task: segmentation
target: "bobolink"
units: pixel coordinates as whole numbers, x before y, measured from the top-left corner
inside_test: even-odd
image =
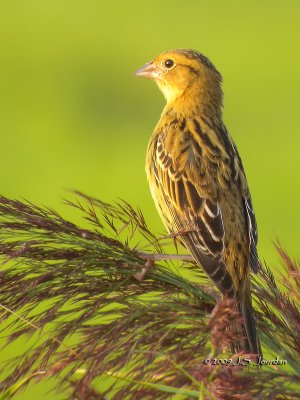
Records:
[[[257,227],[248,187],[242,163],[235,145],[222,121],[222,77],[211,62],[204,55],[192,50],[180,49],[163,53],[137,71],[137,76],[154,79],[166,99],[166,105],[148,145],[146,163],[146,171],[152,195],[159,213],[168,231],[179,236],[182,243],[190,252],[224,296],[235,298],[245,326],[244,339],[235,349],[257,354],[262,354],[252,311],[250,287],[250,269],[256,272],[259,266],[257,251]]]

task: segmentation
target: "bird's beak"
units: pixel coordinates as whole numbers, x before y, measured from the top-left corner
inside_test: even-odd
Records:
[[[162,73],[156,65],[151,61],[152,62],[149,62],[140,68],[135,72],[135,75],[139,77],[143,77],[152,79],[156,79],[160,77]]]

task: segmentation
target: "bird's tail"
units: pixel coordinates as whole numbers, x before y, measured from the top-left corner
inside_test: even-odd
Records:
[[[237,295],[237,303],[240,315],[243,319],[243,336],[244,338],[242,342],[238,342],[235,346],[234,351],[242,351],[248,353],[255,354],[262,357],[262,352],[259,339],[257,332],[256,323],[253,315],[253,311],[249,283],[245,280]]]
[[[249,279],[247,276],[242,283],[237,293],[234,287],[232,279],[225,266],[224,262],[218,260],[218,261],[204,254],[198,250],[190,236],[185,235],[183,238],[184,245],[188,248],[195,259],[204,270],[223,295],[232,298],[232,297],[236,299],[239,313],[243,320],[242,337],[245,339],[237,341],[232,346],[232,351],[235,353],[242,352],[262,356],[261,348],[257,332],[255,320],[253,314]],[[242,331],[240,330],[233,320],[232,324],[237,333]]]

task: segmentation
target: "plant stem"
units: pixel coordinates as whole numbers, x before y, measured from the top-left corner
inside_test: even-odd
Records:
[[[142,259],[148,261],[153,261],[172,260],[192,261],[194,261],[194,259],[192,255],[184,254],[175,254],[151,253],[138,253],[138,256]]]

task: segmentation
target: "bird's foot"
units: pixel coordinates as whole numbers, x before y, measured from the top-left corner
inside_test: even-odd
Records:
[[[175,239],[181,236],[183,236],[187,234],[193,232],[195,232],[199,229],[195,228],[188,227],[184,228],[175,232],[173,232],[168,235],[164,236],[164,238],[170,238]]]
[[[150,259],[147,259],[145,264],[144,267],[142,267],[141,271],[138,272],[133,275],[135,278],[136,279],[140,282],[142,281],[149,270],[154,266],[154,262],[153,258],[148,258]]]

